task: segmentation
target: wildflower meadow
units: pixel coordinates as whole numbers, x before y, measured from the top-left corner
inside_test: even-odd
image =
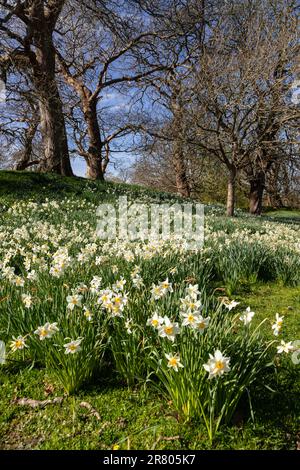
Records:
[[[109,449],[115,446],[122,449],[157,448],[296,448],[299,437],[299,412],[296,397],[299,392],[299,340],[300,226],[298,222],[286,223],[270,218],[254,219],[241,213],[235,219],[225,220],[218,207],[205,207],[205,239],[203,247],[193,251],[185,250],[180,240],[138,241],[100,240],[96,230],[98,201],[105,199],[114,202],[120,194],[126,194],[129,200],[145,204],[180,203],[180,199],[141,190],[137,196],[129,186],[80,182],[81,194],[62,186],[55,192],[55,179],[49,178],[43,200],[38,200],[30,188],[15,200],[1,195],[0,271],[1,411],[0,426],[2,448],[72,448]],[[49,430],[55,428],[49,439]]]

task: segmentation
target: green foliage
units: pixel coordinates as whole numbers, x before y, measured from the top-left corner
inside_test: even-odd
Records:
[[[259,282],[276,281],[276,289],[283,293],[299,286],[299,226],[254,219],[241,214],[230,221],[221,215],[223,207],[206,207],[206,239],[203,249],[193,253],[183,251],[180,244],[165,242],[160,245],[105,243],[95,237],[97,205],[103,201],[115,201],[119,195],[126,194],[131,201],[137,199],[145,202],[177,202],[172,196],[129,186],[60,178],[53,175],[18,174],[4,171],[0,175],[1,185],[0,286],[0,339],[5,342],[8,353],[6,365],[1,368],[2,381],[11,393],[12,373],[22,385],[20,392],[35,395],[32,377],[45,374],[54,388],[74,397],[66,400],[65,415],[71,414],[73,421],[66,418],[70,435],[83,430],[77,408],[79,396],[89,396],[89,387],[96,387],[96,395],[109,380],[120,392],[107,388],[102,402],[112,401],[107,412],[117,416],[119,408],[129,406],[130,399],[123,393],[123,384],[129,397],[134,397],[134,391],[138,386],[138,398],[133,400],[135,406],[141,406],[145,417],[141,418],[132,410],[131,426],[127,433],[111,431],[105,438],[105,446],[111,446],[117,441],[124,447],[139,447],[138,440],[145,433],[148,448],[152,447],[167,422],[166,429],[174,432],[183,426],[186,441],[178,443],[182,448],[212,445],[204,444],[206,432],[214,445],[229,448],[219,433],[224,432],[232,444],[237,437],[231,427],[236,413],[244,406],[249,417],[249,407],[245,406],[251,396],[252,415],[258,414],[253,391],[265,385],[274,386],[274,372],[269,372],[262,378],[261,372],[274,357],[275,348],[269,351],[276,312],[284,315],[283,337],[286,341],[298,339],[299,327],[295,325],[290,338],[285,331],[286,314],[282,303],[271,313],[272,300],[268,300],[262,311],[270,320],[259,327],[254,317],[253,324],[243,327],[239,317],[249,304],[260,315],[261,304],[255,292]],[[183,325],[182,306],[189,286],[193,289],[197,284],[202,305],[197,308],[203,316],[212,319],[203,334]],[[230,370],[222,376],[209,379],[204,366],[217,349],[230,359]],[[156,314],[179,324],[180,331],[173,342],[151,327],[148,320]],[[251,427],[253,439],[250,446],[289,446],[283,438],[278,436],[263,445]],[[224,306],[234,294],[241,303],[236,314],[226,310]],[[178,355],[183,366],[176,371],[169,366],[166,354]],[[5,433],[11,433],[11,419],[8,411],[2,423]],[[152,406],[158,411],[148,428],[144,421]],[[53,448],[68,448],[69,440],[64,443],[57,436],[52,442]],[[89,444],[85,433],[82,441],[76,440],[76,448],[88,448]],[[177,416],[181,424],[167,421],[170,413]],[[277,355],[275,363],[286,368],[286,361]],[[52,419],[62,428],[62,422],[49,412]],[[153,293],[158,286],[162,295],[155,298]],[[75,351],[68,351],[69,343],[75,344]],[[94,440],[89,448],[96,448],[99,443]],[[49,325],[55,325],[53,333],[49,334]],[[38,333],[45,328],[45,339]],[[244,438],[236,441],[245,446]],[[156,394],[151,391],[154,383]]]

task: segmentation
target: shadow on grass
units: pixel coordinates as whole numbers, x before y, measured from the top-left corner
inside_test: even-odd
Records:
[[[258,386],[253,387],[251,394],[252,398],[252,404],[256,421],[263,424],[269,424],[282,429],[290,438],[295,440],[299,438],[300,412],[300,387],[299,366],[288,363],[289,359],[274,373],[270,370],[262,376]],[[267,386],[262,385],[267,383]]]

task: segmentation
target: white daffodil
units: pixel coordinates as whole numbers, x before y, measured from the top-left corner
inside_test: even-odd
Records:
[[[117,265],[113,265],[111,269],[112,269],[113,274],[117,274],[119,270],[118,266]]]
[[[88,307],[84,306],[83,311],[84,309],[84,314],[85,318],[89,321],[91,321],[93,317],[93,313],[91,311]]]
[[[172,284],[169,282],[168,277],[166,280],[162,282],[160,286],[164,294],[168,293],[169,292],[173,292]]]
[[[167,338],[173,342],[174,342],[176,336],[179,332],[180,330],[178,326],[178,323],[172,323],[168,317],[164,317],[164,324],[160,326],[158,330],[159,336]]]
[[[245,325],[250,324],[255,314],[255,312],[251,311],[250,307],[247,307],[247,308],[239,318],[244,324]]]
[[[210,321],[210,317],[203,318],[201,315],[199,315],[194,326],[194,328],[201,332],[200,333],[200,334],[204,334],[203,333],[208,326]]]
[[[153,316],[147,320],[147,325],[149,325],[156,329],[157,329],[164,323],[164,319],[161,316],[160,317],[156,311]]]
[[[127,262],[132,262],[134,259],[134,254],[132,252],[128,251],[123,254],[124,258]]]
[[[101,264],[102,264],[103,260],[103,257],[101,256],[97,256],[95,260],[95,265],[98,266]]]
[[[159,285],[157,286],[153,284],[151,291],[152,297],[154,300],[158,300],[164,296],[164,292],[161,286]]]
[[[81,349],[81,343],[83,338],[79,338],[76,340],[72,340],[71,342],[64,344],[65,350],[65,354],[74,354],[80,351]]]
[[[57,265],[55,265],[51,267],[49,271],[50,275],[52,275],[54,277],[59,278],[63,272],[63,270]]]
[[[136,276],[140,274],[141,268],[140,266],[136,265],[135,264],[133,271],[131,273],[131,277],[133,280]]]
[[[47,327],[47,323],[46,325],[38,327],[37,330],[34,331],[34,334],[38,335],[40,340],[42,341],[46,339],[51,337],[51,335],[48,328]]]
[[[191,312],[183,312],[182,315],[183,319],[182,324],[182,326],[188,326],[195,327],[196,324],[199,317],[198,315],[190,311]]]
[[[144,288],[144,285],[142,277],[138,274],[137,273],[135,277],[132,277],[132,282],[134,286],[138,289],[142,288],[143,286]]]
[[[115,291],[119,291],[123,290],[126,283],[126,281],[122,276],[121,279],[116,282],[113,286],[113,288]]]
[[[125,328],[128,334],[132,334],[132,329],[133,323],[132,319],[129,319],[125,321]]]
[[[22,300],[25,306],[25,307],[29,309],[31,307],[32,303],[32,296],[28,294],[22,294]]]
[[[72,311],[76,307],[81,307],[82,301],[82,296],[80,295],[75,294],[67,297],[67,304],[68,302],[67,308]]]
[[[209,379],[220,376],[230,371],[229,362],[230,362],[230,358],[223,356],[223,355],[220,350],[216,350],[214,354],[215,355],[209,354],[209,359],[207,363],[203,366],[205,370],[209,373]]]
[[[13,281],[15,273],[15,268],[10,266],[4,266],[2,269],[2,274],[3,278],[6,278],[10,280],[11,281]]]
[[[37,280],[38,277],[36,271],[34,270],[30,270],[32,271],[28,272],[27,277],[28,280],[33,281]]]
[[[230,311],[236,307],[236,306],[240,304],[240,302],[236,302],[235,300],[230,301],[232,302],[226,303],[224,304],[226,308]]]
[[[113,305],[110,311],[112,316],[115,317],[123,317],[123,313],[122,309],[120,305]]]
[[[276,315],[275,323],[272,325],[273,333],[276,336],[278,336],[282,328],[283,320],[284,316],[280,316],[277,312]]]
[[[98,293],[102,280],[102,278],[98,276],[94,276],[91,282],[90,283],[90,291],[93,295],[94,294]]]
[[[112,291],[108,290],[104,290],[100,292],[100,296],[98,300],[98,303],[102,304],[105,307],[107,303],[109,303],[111,300],[113,293]]]
[[[57,327],[57,323],[51,323],[53,324],[47,323],[43,326],[41,326],[36,329],[33,333],[38,335],[40,340],[42,341],[46,339],[50,338],[59,330]]]
[[[16,337],[18,338],[13,337],[13,339],[10,343],[10,347],[12,350],[14,352],[18,350],[24,350],[22,349],[29,347],[26,345],[26,341],[25,337],[21,336]]]
[[[57,322],[56,322],[49,324],[50,323],[45,324],[48,325],[48,329],[52,337],[57,331],[58,333],[59,329],[57,326]]]
[[[24,279],[22,277],[18,276],[16,276],[13,281],[13,283],[14,283],[16,287],[23,287],[25,283]]]
[[[200,312],[202,308],[202,305],[200,300],[197,300],[193,298],[190,296],[186,296],[185,298],[181,299],[180,300],[183,310],[183,311],[187,311]]]
[[[128,300],[128,295],[126,294],[120,294],[118,293],[114,295],[111,300],[115,305],[119,305],[123,307],[124,306],[127,304]]]
[[[279,346],[277,346],[277,353],[282,354],[280,353],[284,353],[283,352],[288,354],[290,352],[294,351],[294,347],[291,341],[290,342],[286,342],[282,340]]]
[[[50,337],[50,333],[47,327],[47,323],[46,325],[38,327],[34,332],[34,334],[38,335],[40,340],[42,341],[46,339],[48,336],[48,338]]]
[[[189,284],[189,285],[186,289],[188,296],[194,299],[198,299],[197,298],[200,293],[199,289],[197,288],[199,287],[197,283],[196,285]]]
[[[168,367],[171,368],[177,372],[179,368],[183,368],[184,367],[182,363],[180,361],[180,357],[178,354],[172,355],[174,354],[165,354],[166,359],[167,357],[168,363]]]

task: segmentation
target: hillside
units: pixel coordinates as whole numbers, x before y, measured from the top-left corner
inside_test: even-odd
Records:
[[[182,243],[172,239],[146,243],[102,240],[95,235],[96,211],[100,202],[116,202],[119,195],[127,195],[129,200],[146,204],[181,201],[178,197],[124,184],[101,183],[30,173],[0,172],[0,339],[6,347],[6,363],[0,366],[0,448],[5,449],[246,449],[296,449],[299,440],[300,392],[299,366],[291,360],[291,343],[299,338],[300,273],[299,254],[300,227],[294,217],[275,220],[271,217],[253,218],[240,211],[235,219],[224,218],[222,206],[206,207],[204,247],[192,252],[182,249]],[[215,369],[209,368],[209,355],[219,350],[224,354]],[[206,417],[212,406],[216,417],[207,425]],[[217,400],[211,405],[208,399],[213,389]],[[279,352],[282,340],[288,352]],[[54,399],[48,407],[40,402]],[[36,400],[33,408],[25,399]]]
[[[9,204],[16,200],[32,199],[43,202],[47,199],[61,199],[65,197],[75,197],[97,203],[114,200],[118,195],[129,195],[131,200],[138,199],[144,199],[155,202],[166,202],[173,203],[187,200],[174,194],[151,189],[136,185],[122,183],[93,181],[78,177],[68,178],[53,174],[43,174],[31,172],[0,171],[0,196],[2,205],[6,200]],[[267,220],[282,221],[286,223],[300,223],[300,211],[291,209],[287,210],[280,210],[267,209],[262,217]],[[212,204],[214,205],[206,205],[206,212],[212,212],[222,216],[225,211],[225,207],[221,205]],[[247,215],[247,212],[237,209],[237,216]]]

